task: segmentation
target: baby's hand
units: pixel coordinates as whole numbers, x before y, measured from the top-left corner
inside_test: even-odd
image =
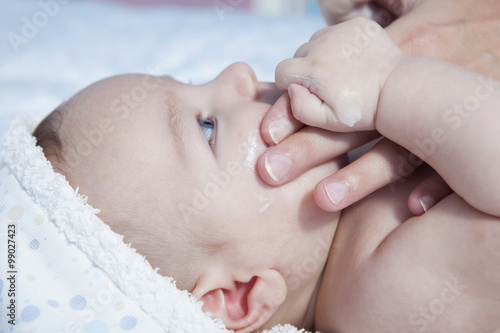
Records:
[[[276,85],[283,90],[288,90],[293,114],[296,119],[305,124],[330,130],[343,132],[375,129],[376,112],[380,93],[387,78],[402,57],[402,53],[380,26],[373,21],[362,18],[356,18],[340,24],[320,30],[313,35],[310,41],[300,47],[293,58],[281,62],[276,69]]]

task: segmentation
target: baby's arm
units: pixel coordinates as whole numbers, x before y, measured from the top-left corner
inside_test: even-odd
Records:
[[[488,214],[500,216],[500,129],[500,83],[492,79],[445,62],[431,58],[414,56],[403,56],[386,80],[380,95],[375,123],[376,128],[380,133],[411,151],[432,166],[461,197],[474,207]]]

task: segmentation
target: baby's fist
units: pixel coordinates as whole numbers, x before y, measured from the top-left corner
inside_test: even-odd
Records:
[[[280,63],[276,70],[276,83],[280,89],[288,90],[290,96],[292,112],[298,120],[308,125],[335,131],[374,130],[379,96],[386,79],[402,57],[402,53],[380,26],[373,21],[362,18],[356,18],[340,24],[320,30],[313,35],[310,41],[299,48],[293,59],[288,59]]]

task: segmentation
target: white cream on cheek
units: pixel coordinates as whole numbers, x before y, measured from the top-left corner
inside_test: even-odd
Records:
[[[259,202],[261,205],[259,212],[261,214],[273,203],[275,195],[274,194],[274,193],[276,189],[272,189],[269,193],[268,195],[259,197]]]
[[[260,133],[258,128],[247,133],[246,134],[242,144],[242,150],[246,155],[243,164],[244,167],[254,170],[255,168],[258,157],[265,151],[266,147],[261,141],[260,137]]]
[[[260,135],[260,131],[257,129],[248,132],[243,135],[243,140],[241,146],[241,152],[246,155],[242,165],[246,168],[253,170],[255,170],[256,165],[258,157],[268,148],[263,142]],[[274,200],[275,196],[275,189],[271,189],[273,190],[267,192],[267,194],[257,196],[259,208],[258,212],[261,214],[266,210],[267,210]]]

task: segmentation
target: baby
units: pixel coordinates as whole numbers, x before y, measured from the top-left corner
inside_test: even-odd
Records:
[[[79,92],[41,123],[34,134],[55,169],[65,175],[71,185],[87,196],[90,204],[101,210],[100,217],[165,275],[173,277],[179,286],[204,302],[203,309],[222,319],[228,328],[240,332],[251,332],[283,323],[328,332],[491,332],[500,326],[500,243],[498,153],[500,146],[495,127],[500,115],[493,112],[500,103],[499,82],[437,60],[403,55],[381,28],[369,20],[355,19],[320,31],[296,53],[299,58],[286,61],[278,69],[278,87],[288,90],[294,115],[303,123],[336,131],[362,131],[374,129],[418,155],[438,172],[455,191],[423,215],[416,218],[409,212],[405,201],[412,188],[431,171],[423,167],[392,191],[387,186],[339,213],[326,212],[316,205],[313,193],[316,184],[346,164],[344,155],[316,167],[283,186],[271,188],[257,175],[256,158],[268,148],[258,131],[263,117],[281,93],[272,84],[257,82],[253,71],[242,63],[231,65],[210,83],[197,86],[180,83],[171,78],[142,75],[123,75],[102,80]],[[361,48],[356,42],[360,31],[367,37]]]

